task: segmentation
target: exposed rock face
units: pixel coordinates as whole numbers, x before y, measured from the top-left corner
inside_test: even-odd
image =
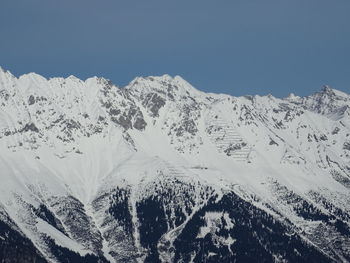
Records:
[[[0,70],[0,257],[3,262],[285,262],[350,262],[350,95],[325,86],[320,92],[306,97],[290,96],[284,99],[255,96],[236,97],[199,92],[180,77],[169,76],[137,78],[125,87],[119,88],[106,79],[96,77],[83,81],[74,77],[46,79],[33,73],[16,78],[11,73]]]

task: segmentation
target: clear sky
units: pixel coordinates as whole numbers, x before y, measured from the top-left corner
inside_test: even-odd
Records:
[[[30,72],[36,72],[46,77],[74,75],[83,79],[96,75],[111,79],[117,85],[124,85],[137,76],[160,75],[167,73],[171,75],[180,75],[200,90],[234,95],[257,94],[264,95],[270,93],[281,98],[292,92],[299,95],[307,95],[320,89],[322,85],[327,84],[337,89],[350,92],[350,0],[168,0],[0,0],[0,66],[17,75]]]

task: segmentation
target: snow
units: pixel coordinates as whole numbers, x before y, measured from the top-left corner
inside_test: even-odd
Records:
[[[60,246],[69,248],[71,250],[78,253],[83,256],[89,253],[91,254],[92,252],[85,249],[84,248],[83,246],[69,238],[65,235],[63,234],[55,228],[48,224],[46,222],[39,218],[37,224],[36,222],[36,226],[39,232],[42,233],[46,234],[50,237],[54,239],[55,243]]]
[[[14,201],[14,194],[21,196],[23,200],[35,206],[53,196],[74,196],[87,207],[100,194],[123,184],[132,186],[135,191],[142,185],[153,182],[163,171],[185,180],[199,182],[212,186],[219,191],[232,188],[245,198],[251,193],[257,194],[270,203],[277,202],[271,192],[270,182],[276,180],[302,196],[313,190],[327,189],[323,194],[336,193],[333,202],[341,203],[340,196],[349,196],[350,190],[333,178],[330,173],[333,169],[345,176],[350,176],[346,169],[350,163],[349,151],[343,148],[344,142],[350,142],[350,116],[344,107],[350,107],[350,95],[327,87],[318,93],[305,97],[291,95],[284,99],[279,99],[272,96],[234,97],[227,95],[200,92],[179,76],[139,77],[123,88],[108,84],[106,79],[94,77],[83,81],[75,77],[46,79],[38,74],[30,73],[16,78],[11,73],[0,70],[0,204],[10,211],[14,221],[24,229],[24,224],[16,214],[22,207]],[[138,111],[147,125],[142,129],[122,127],[113,120],[110,112],[113,107],[127,116],[129,112]],[[74,249],[80,253],[87,253],[80,245],[41,220],[37,224],[38,230],[51,236],[60,244]],[[153,116],[150,109],[152,105],[144,103],[145,97],[153,92],[166,102],[159,110],[158,116]],[[224,217],[230,228],[233,224],[225,214],[206,214],[207,226],[201,229],[200,238],[210,232],[217,217]],[[225,152],[228,146],[242,141],[247,145],[228,156]],[[135,192],[132,196],[133,212],[136,200],[143,198],[143,193]],[[33,123],[38,131],[20,131],[29,123]],[[210,125],[218,132],[208,133]],[[105,241],[104,252],[108,257],[108,249]],[[35,103],[28,102],[31,95],[35,98]],[[130,121],[135,122],[137,115],[133,115]],[[336,127],[340,128],[337,134],[332,133]],[[226,240],[227,245],[235,240]],[[176,129],[183,135],[177,136]],[[292,212],[285,210],[288,216]],[[329,159],[338,163],[330,163]],[[138,240],[137,232],[134,239]]]
[[[214,243],[218,246],[227,246],[230,252],[232,253],[231,249],[231,245],[235,243],[236,240],[234,239],[230,236],[227,238],[222,237],[217,235],[217,231],[221,228],[222,223],[221,219],[224,218],[226,225],[227,223],[226,229],[231,229],[234,225],[227,213],[211,212],[207,212],[204,217],[205,221],[205,226],[200,228],[200,230],[197,236],[197,238],[203,238],[207,236],[209,234],[211,234],[211,236],[215,241]]]

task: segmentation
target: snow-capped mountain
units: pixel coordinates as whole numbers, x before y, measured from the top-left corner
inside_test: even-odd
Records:
[[[290,96],[281,100],[272,96],[250,96],[240,97],[200,92],[180,77],[169,76],[137,78],[125,87],[118,87],[106,79],[94,77],[83,81],[75,77],[46,79],[34,73],[23,75],[18,78],[0,68],[0,254],[1,262],[350,262],[350,95],[327,87],[307,97]]]

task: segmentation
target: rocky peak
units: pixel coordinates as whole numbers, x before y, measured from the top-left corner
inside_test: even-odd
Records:
[[[313,94],[307,97],[313,98],[317,100],[320,100],[326,103],[326,102],[334,100],[337,101],[346,101],[349,99],[349,95],[345,93],[338,90],[334,89],[327,85],[324,85],[320,91]]]
[[[133,93],[139,96],[146,96],[150,93],[156,93],[165,99],[166,98],[172,100],[178,100],[183,99],[187,97],[198,97],[203,96],[203,93],[196,89],[189,83],[179,76],[172,77],[166,73],[165,75],[161,76],[137,77],[126,86],[125,89],[129,90]]]
[[[336,113],[343,112],[344,107],[349,105],[350,101],[349,95],[345,93],[332,88],[328,85],[324,85],[320,91],[313,94],[309,96],[303,97],[299,97],[292,94],[285,98],[287,101],[295,104],[300,105],[306,109],[323,115],[328,115],[334,117]]]
[[[320,93],[331,96],[334,96],[335,94],[334,90],[329,86],[328,85],[324,85],[322,88]]]

